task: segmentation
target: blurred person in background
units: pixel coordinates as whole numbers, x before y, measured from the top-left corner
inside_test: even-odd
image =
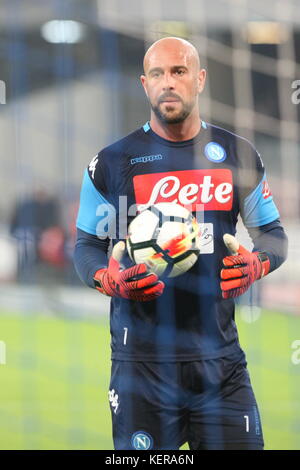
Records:
[[[40,264],[52,265],[60,268],[64,263],[64,243],[65,239],[64,232],[61,226],[59,204],[57,199],[48,195],[43,189],[38,189],[32,194],[17,204],[13,212],[10,225],[10,233],[17,240],[18,254],[18,281],[22,283],[27,283],[40,282],[38,268]]]

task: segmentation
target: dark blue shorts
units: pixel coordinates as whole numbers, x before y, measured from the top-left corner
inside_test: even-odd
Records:
[[[242,449],[263,450],[264,445],[259,413],[248,372],[244,352],[216,359],[189,362],[161,363],[113,361],[109,397],[112,415],[114,445],[116,449],[147,450],[154,449],[177,450],[187,441],[191,450],[218,449]]]

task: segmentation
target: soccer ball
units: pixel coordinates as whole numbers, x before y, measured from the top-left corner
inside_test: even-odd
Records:
[[[159,276],[170,277],[175,277],[184,273],[190,269],[195,263],[200,253],[200,231],[199,226],[195,218],[189,210],[179,204],[171,203],[157,203],[144,210],[133,219],[129,226],[126,241],[127,250],[132,261],[137,264],[144,263],[148,266],[150,270]]]

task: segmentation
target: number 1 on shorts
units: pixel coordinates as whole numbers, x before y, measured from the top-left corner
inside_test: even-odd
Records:
[[[246,432],[249,432],[249,416],[248,415],[244,415],[244,417],[246,421]]]

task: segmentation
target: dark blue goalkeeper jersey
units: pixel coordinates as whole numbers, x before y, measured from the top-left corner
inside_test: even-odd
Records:
[[[223,241],[223,234],[228,233],[235,234],[238,214],[240,214],[246,227],[250,229],[268,224],[278,219],[279,215],[267,183],[265,171],[261,158],[250,142],[230,132],[202,121],[201,131],[194,139],[182,142],[173,142],[163,139],[153,132],[148,123],[128,136],[106,148],[93,158],[85,172],[82,188],[77,227],[86,233],[116,242],[125,238],[128,225],[138,210],[159,202],[176,202],[186,206],[196,214],[202,228],[201,253],[195,265],[183,275],[165,280],[166,287],[161,297],[154,301],[138,302],[112,297],[110,315],[112,358],[119,360],[158,361],[190,361],[224,356],[240,349],[234,315],[234,300],[223,300],[219,284],[222,260],[228,253]],[[124,261],[124,267],[132,264],[127,256]]]

